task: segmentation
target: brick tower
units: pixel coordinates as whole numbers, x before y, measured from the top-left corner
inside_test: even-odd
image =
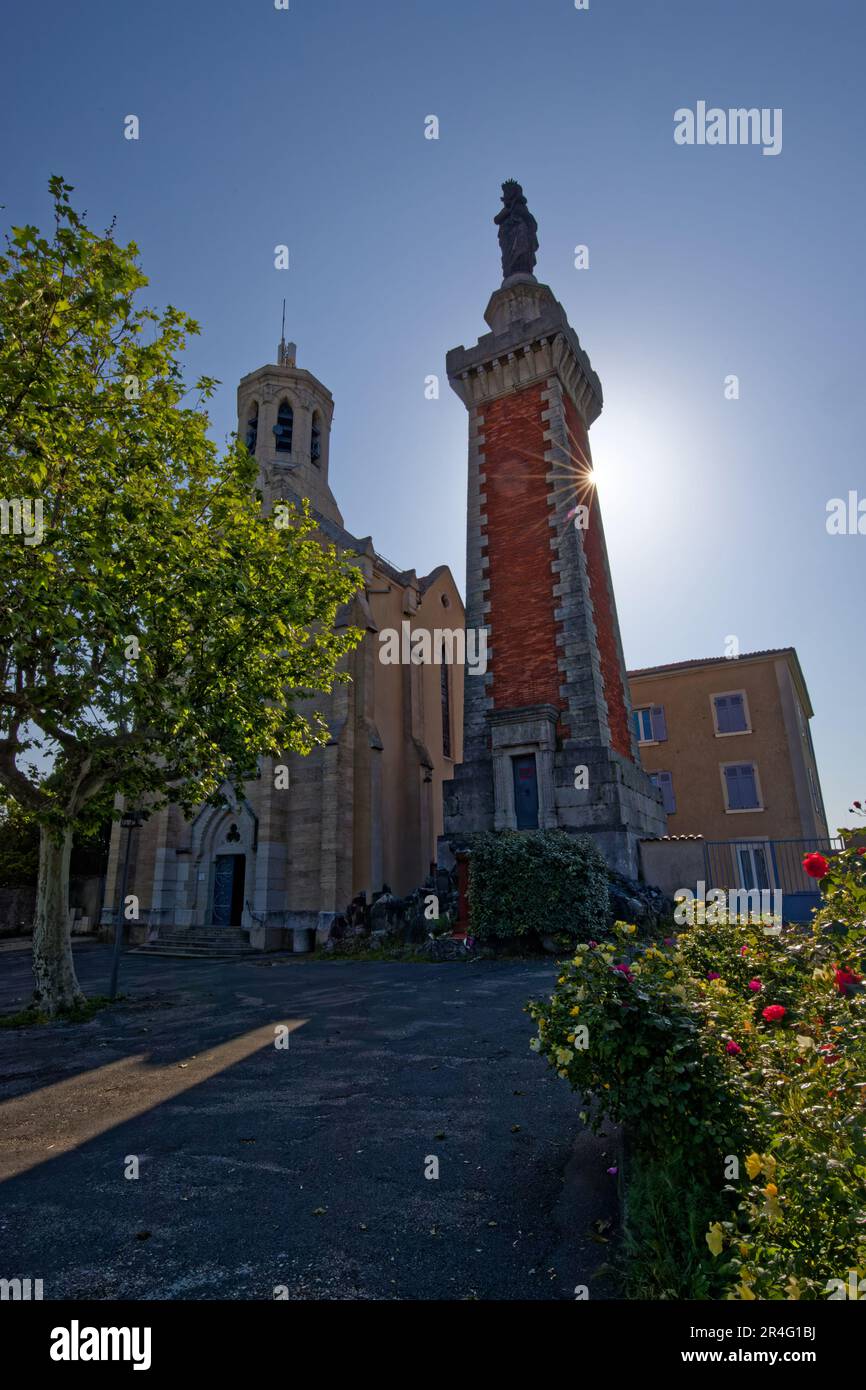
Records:
[[[664,833],[666,821],[660,795],[640,766],[632,728],[627,681],[599,504],[593,484],[588,431],[602,409],[602,386],[552,290],[535,279],[536,226],[517,183],[503,184],[503,209],[497,217],[505,277],[483,315],[490,329],[473,348],[457,347],[447,354],[448,380],[469,411],[466,629],[487,629],[489,657],[486,675],[464,673],[464,759],[449,787],[443,839],[454,850],[467,833],[489,829],[558,828],[592,835],[611,866],[635,878],[638,871],[637,842],[643,836]]]

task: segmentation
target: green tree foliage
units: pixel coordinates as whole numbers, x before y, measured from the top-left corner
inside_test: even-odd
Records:
[[[37,879],[39,855],[40,829],[35,817],[21,807],[13,799],[0,796],[0,887],[20,887],[34,885]]]
[[[176,307],[158,313],[136,302],[146,281],[137,264],[137,248],[91,231],[69,203],[70,186],[53,177],[54,230],[48,238],[33,226],[13,228],[0,262],[0,497],[42,504],[42,536],[8,533],[0,536],[0,784],[41,826],[40,876],[33,958],[40,1006],[54,1013],[80,1002],[66,928],[69,853],[73,829],[96,826],[120,795],[130,804],[177,802],[186,811],[255,775],[259,757],[308,752],[327,735],[322,719],[297,708],[298,699],[331,689],[339,663],[361,634],[337,623],[337,612],[358,587],[359,574],[316,537],[309,511],[284,508],[266,517],[256,491],[257,464],[238,441],[220,453],[208,436],[207,402],[217,382],[205,377],[188,389],[179,356],[198,325]]]

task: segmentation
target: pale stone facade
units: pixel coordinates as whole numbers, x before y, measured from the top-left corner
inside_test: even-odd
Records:
[[[367,634],[346,663],[352,681],[310,702],[328,722],[330,740],[307,757],[290,754],[281,760],[289,769],[288,788],[279,787],[272,760],[263,760],[260,778],[247,786],[245,799],[226,808],[203,807],[190,822],[172,806],[132,832],[127,893],[138,897],[138,936],[212,927],[237,927],[239,938],[265,949],[311,944],[311,929],[325,936],[333,919],[361,891],[369,898],[385,884],[402,896],[422,884],[436,858],[436,841],[442,830],[442,785],[451,777],[462,752],[462,670],[446,664],[383,664],[378,633],[409,623],[409,631],[464,628],[464,606],[449,569],[442,565],[422,579],[412,570],[400,571],[376,553],[371,540],[348,533],[329,484],[332,395],[311,373],[296,367],[294,347],[281,344],[279,364],[262,367],[242,379],[238,392],[239,433],[259,461],[259,485],[267,507],[292,495],[309,499],[323,538],[357,554],[365,585],[338,618],[341,625],[361,627]],[[114,827],[102,919],[107,925],[116,913],[128,831]]]

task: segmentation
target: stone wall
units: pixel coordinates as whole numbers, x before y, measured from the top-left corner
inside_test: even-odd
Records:
[[[0,937],[9,937],[31,934],[36,900],[36,886],[23,887],[0,887]]]
[[[679,889],[688,888],[694,893],[699,882],[705,879],[704,840],[699,836],[684,836],[642,840],[639,845],[642,877],[647,883],[660,888],[672,898]]]
[[[0,887],[0,938],[32,934],[37,892],[35,884],[16,887]],[[80,875],[71,877],[69,898],[73,932],[78,933],[95,931],[99,916],[102,893],[102,878],[97,875]]]

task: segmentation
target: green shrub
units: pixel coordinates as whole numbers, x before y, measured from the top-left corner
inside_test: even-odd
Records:
[[[470,911],[473,935],[482,939],[554,935],[583,941],[603,932],[608,905],[608,878],[605,860],[588,837],[576,837],[562,830],[488,832],[472,837],[469,882]]]

